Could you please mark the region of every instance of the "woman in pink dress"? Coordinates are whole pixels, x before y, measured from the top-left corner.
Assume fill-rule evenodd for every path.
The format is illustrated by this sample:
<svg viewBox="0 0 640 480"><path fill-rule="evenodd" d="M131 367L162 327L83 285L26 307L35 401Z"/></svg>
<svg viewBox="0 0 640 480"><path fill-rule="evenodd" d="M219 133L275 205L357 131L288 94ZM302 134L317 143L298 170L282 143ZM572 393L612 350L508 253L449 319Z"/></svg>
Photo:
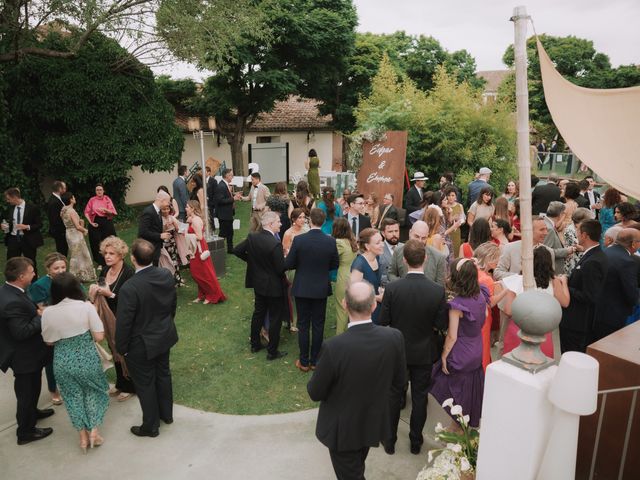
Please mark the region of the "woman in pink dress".
<svg viewBox="0 0 640 480"><path fill-rule="evenodd" d="M198 297L192 302L197 303L201 301L205 304L216 303L226 300L226 297L222 291L215 272L213 264L209 256L208 246L204 237L204 224L199 202L195 200L188 201L185 209L187 216L187 221L190 225L188 231L196 236L198 247L197 251L190 260L189 265L192 277L198 286Z"/></svg>
<svg viewBox="0 0 640 480"><path fill-rule="evenodd" d="M100 242L110 236L117 236L113 221L113 218L118 214L111 199L105 193L104 187L101 183L97 183L95 189L96 195L90 198L84 210L85 217L88 221L89 239L93 258L102 268L106 266L104 259L100 252Z"/></svg>

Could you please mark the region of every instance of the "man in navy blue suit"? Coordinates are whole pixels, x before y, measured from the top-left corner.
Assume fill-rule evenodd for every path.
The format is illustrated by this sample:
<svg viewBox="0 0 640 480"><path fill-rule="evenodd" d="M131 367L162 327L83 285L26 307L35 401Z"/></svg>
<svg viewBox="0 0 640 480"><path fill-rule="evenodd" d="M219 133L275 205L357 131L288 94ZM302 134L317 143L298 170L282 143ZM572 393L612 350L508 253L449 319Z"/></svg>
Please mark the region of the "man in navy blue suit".
<svg viewBox="0 0 640 480"><path fill-rule="evenodd" d="M320 230L326 218L324 211L315 207L309 214L311 228L309 232L295 237L285 261L286 270L296 269L291 295L295 297L298 316L298 337L300 352L300 357L295 363L297 367L304 372L314 369L323 340L323 334L326 312L327 297L332 294L329 276L329 272L338 268L339 260L335 239ZM309 348L309 329L311 325L311 348Z"/></svg>
<svg viewBox="0 0 640 480"><path fill-rule="evenodd" d="M624 327L626 319L632 312L638 300L638 263L633 257L634 252L640 247L640 231L633 228L626 228L619 233L614 244L604 250L609 266L604 281L604 285L597 303L595 312L593 341L599 340Z"/></svg>

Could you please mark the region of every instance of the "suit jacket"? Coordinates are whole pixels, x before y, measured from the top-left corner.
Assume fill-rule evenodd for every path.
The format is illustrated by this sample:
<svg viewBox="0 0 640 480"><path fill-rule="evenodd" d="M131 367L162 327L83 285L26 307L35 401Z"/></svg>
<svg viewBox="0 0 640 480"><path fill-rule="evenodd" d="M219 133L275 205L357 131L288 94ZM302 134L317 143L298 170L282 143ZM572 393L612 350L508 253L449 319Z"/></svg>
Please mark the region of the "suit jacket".
<svg viewBox="0 0 640 480"><path fill-rule="evenodd" d="M446 256L441 253L431 246L425 246L426 254L427 257L425 262L424 269L425 276L432 281L444 287L446 279ZM407 268L403 261L403 252L404 244L400 248L395 249L392 261L388 270L388 277L390 283L406 276L407 272Z"/></svg>
<svg viewBox="0 0 640 480"><path fill-rule="evenodd" d="M160 236L163 231L163 226L161 216L156 211L153 204L151 204L144 208L139 220L138 233L138 237L142 238L152 243L155 247L154 260L158 259L163 245L163 241Z"/></svg>
<svg viewBox="0 0 640 480"><path fill-rule="evenodd" d="M504 277L515 274L520 274L522 269L521 250L522 241L520 240L515 242L511 242L503 246L503 249L497 266L494 270L493 276L496 281L502 280ZM551 253L553 266L555 271L555 254L553 249L545 245Z"/></svg>
<svg viewBox="0 0 640 480"><path fill-rule="evenodd" d="M46 207L47 215L49 222L49 234L54 237L56 236L65 235L66 229L60 215L61 210L64 206L62 200L52 194L49 198Z"/></svg>
<svg viewBox="0 0 640 480"><path fill-rule="evenodd" d="M133 275L120 289L116 318L116 350L125 356L129 352L130 341L135 337L140 337L145 345L147 358L152 359L168 351L179 340L174 320L177 302L176 288L172 274L167 270L159 267L149 266Z"/></svg>
<svg viewBox="0 0 640 480"><path fill-rule="evenodd" d="M41 319L37 312L36 306L27 295L14 286L5 284L0 287L0 369L4 372L11 367L15 375L19 374L37 372L50 360L51 350L43 341L41 334Z"/></svg>
<svg viewBox="0 0 640 480"><path fill-rule="evenodd" d="M589 199L585 197L586 193L578 196L575 200L578 206L578 207L590 209L590 206Z"/></svg>
<svg viewBox="0 0 640 480"><path fill-rule="evenodd" d="M600 295L596 305L594 320L595 341L624 327L627 318L632 312L638 300L638 264L625 248L618 244L614 244L603 251L607 259L608 267Z"/></svg>
<svg viewBox="0 0 640 480"><path fill-rule="evenodd" d="M36 249L44 244L43 237L40 230L42 226L42 223L39 209L34 205L25 201L24 212L21 212L22 219L21 223L29 226L29 230L23 230L23 241L28 244L31 248ZM16 207L12 205L8 209L5 216L9 224L9 232L5 234L5 243L6 245L13 229L13 223L14 211Z"/></svg>
<svg viewBox="0 0 640 480"><path fill-rule="evenodd" d="M389 440L393 434L391 430L389 398L392 392L399 394L404 386L406 363L402 333L396 329L377 326L371 323L351 326L346 332L323 342L316 369L307 386L310 399L320 402L316 430L316 437L332 451L350 451L368 447L377 447L379 442Z"/></svg>
<svg viewBox="0 0 640 480"><path fill-rule="evenodd" d="M398 211L396 207L392 204L388 206L380 205L378 208L379 212L378 217L378 221L374 228L381 228L382 221L386 218L390 218L392 219L399 220Z"/></svg>
<svg viewBox="0 0 640 480"><path fill-rule="evenodd" d="M271 194L268 187L262 183L260 183L257 188L258 189L255 208L258 210L262 210L265 208L267 199ZM254 191L256 187L252 185L249 193L248 200L252 203ZM253 203L252 208L253 210Z"/></svg>
<svg viewBox="0 0 640 480"><path fill-rule="evenodd" d="M482 189L486 187L493 188L489 183L481 179L477 179L469 183L468 188L468 194L467 196L468 206L472 205L478 198L479 194Z"/></svg>
<svg viewBox="0 0 640 480"><path fill-rule="evenodd" d="M380 325L388 325L401 331L405 342L406 360L408 365L422 365L431 364L438 354L438 350L435 345L434 328L445 329L448 321L446 300L444 287L430 280L423 275L411 273L395 282L390 283L385 289L379 319Z"/></svg>
<svg viewBox="0 0 640 480"><path fill-rule="evenodd" d="M552 259L554 259L555 263L554 271L556 275L563 274L565 273L565 263L564 261L569 254L569 248L565 247L552 221L548 217L544 217L545 224L547 225L548 232L543 242L543 244L552 249L553 253Z"/></svg>
<svg viewBox="0 0 640 480"><path fill-rule="evenodd" d="M421 208L422 198L419 192L418 193L418 188L413 185L407 192L404 199L404 207L407 211L407 215L416 211Z"/></svg>
<svg viewBox="0 0 640 480"><path fill-rule="evenodd" d="M256 294L271 297L279 297L285 295L284 282L285 263L282 245L270 231L263 230L253 233L249 233L248 237L234 248L234 254L246 262L247 266L245 281L245 288L253 288Z"/></svg>
<svg viewBox="0 0 640 480"><path fill-rule="evenodd" d="M365 215L358 215L358 227L357 231L353 231L353 226L350 218L346 215L347 220L354 235L357 239L359 236L360 232L366 228L370 228L371 226L371 222L369 217Z"/></svg>
<svg viewBox="0 0 640 480"><path fill-rule="evenodd" d="M225 221L233 220L235 212L234 203L234 199L225 182L224 181L220 181L217 186L215 192L216 215L219 220L227 220Z"/></svg>
<svg viewBox="0 0 640 480"><path fill-rule="evenodd" d="M178 205L179 212L184 214L186 205L189 199L189 195L186 182L182 177L178 176L173 182L173 198L175 198Z"/></svg>
<svg viewBox="0 0 640 480"><path fill-rule="evenodd" d="M206 189L207 201L208 207L211 212L215 210L215 194L218 184L217 180L211 175L207 180L207 185Z"/></svg>
<svg viewBox="0 0 640 480"><path fill-rule="evenodd" d="M538 215L541 213L546 213L548 207L551 201L560 201L560 188L554 183L550 182L543 185L539 185L535 187L532 193L532 215Z"/></svg>
<svg viewBox="0 0 640 480"><path fill-rule="evenodd" d="M288 255L285 260L285 269L290 270L296 270L291 292L291 296L312 299L325 299L332 293L329 277L329 272L339 267L339 258L335 239L319 230L314 228L308 232L295 237Z"/></svg>
<svg viewBox="0 0 640 480"><path fill-rule="evenodd" d="M393 254L400 246L401 248L404 244L399 241L392 253L386 242L383 242L383 252L378 259L379 267L381 270L381 285L384 286L389 283L388 272L390 267L393 260Z"/></svg>
<svg viewBox="0 0 640 480"><path fill-rule="evenodd" d="M599 245L584 254L571 274L568 280L568 284L570 296L570 304L563 311L560 327L566 329L583 333L585 338L590 338L595 314L595 309L603 287L608 268L608 262L607 257Z"/></svg>

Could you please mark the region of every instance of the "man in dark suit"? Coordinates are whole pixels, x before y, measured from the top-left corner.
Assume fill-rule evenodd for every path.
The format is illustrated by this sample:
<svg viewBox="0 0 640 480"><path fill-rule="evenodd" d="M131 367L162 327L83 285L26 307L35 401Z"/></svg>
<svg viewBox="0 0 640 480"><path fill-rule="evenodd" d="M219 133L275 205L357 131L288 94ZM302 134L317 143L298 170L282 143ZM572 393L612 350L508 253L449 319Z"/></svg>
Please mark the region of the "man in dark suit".
<svg viewBox="0 0 640 480"><path fill-rule="evenodd" d="M599 243L601 232L601 225L597 220L589 219L580 223L577 228L578 243L584 248L584 253L568 280L570 299L569 307L563 308L562 318L559 329L561 349L562 353L569 351L585 352L591 338L596 306L602 290L608 267L607 257L601 249Z"/></svg>
<svg viewBox="0 0 640 480"><path fill-rule="evenodd" d="M132 245L131 256L136 272L120 289L116 318L116 349L124 356L140 402L143 414L143 423L139 426L131 426L131 432L137 436L157 437L159 433L159 419L170 425L173 421L173 408L172 381L170 367L170 348L179 341L174 320L177 302L177 297L173 277L168 270L152 266L154 247L150 242L138 238Z"/></svg>
<svg viewBox="0 0 640 480"><path fill-rule="evenodd" d="M5 243L7 247L7 259L20 256L24 256L32 260L35 273L34 279L37 279L37 248L44 244L43 238L40 230L42 225L39 209L34 205L26 202L21 196L20 190L14 187L8 189L4 192L5 198L10 207L7 212L5 219L9 222L1 224L5 234Z"/></svg>
<svg viewBox="0 0 640 480"><path fill-rule="evenodd" d="M600 209L602 208L601 197L600 193L594 190L595 185L595 181L593 176L589 175L584 178L588 183L587 188L583 196L588 200L588 204L586 208L590 208L595 214L598 219Z"/></svg>
<svg viewBox="0 0 640 480"><path fill-rule="evenodd" d="M179 219L184 222L186 219L185 207L189 199L186 176L187 172L187 165L181 165L178 169L178 177L174 180L172 185L173 191L173 198L177 201L179 212Z"/></svg>
<svg viewBox="0 0 640 480"><path fill-rule="evenodd" d="M246 262L247 266L245 281L245 288L254 288L254 310L251 323L251 350L254 354L264 348L260 342L260 332L267 314L269 314L269 341L267 349L267 360L274 360L287 354L278 350L282 320L284 313L286 291L284 274L285 270L285 263L282 245L279 238L279 233L281 225L279 213L269 211L264 213L261 219L262 230L249 234L245 240L235 247L234 254Z"/></svg>
<svg viewBox="0 0 640 480"><path fill-rule="evenodd" d="M30 258L16 257L7 261L5 268L5 283L0 289L0 369L4 372L11 368L15 377L14 386L17 402L17 444L21 445L47 437L54 431L50 428L36 428L36 420L50 416L55 412L51 409L38 410L37 405L41 390L43 366L51 361L51 349L44 344L41 334L41 323L40 312L25 292L34 277L34 271Z"/></svg>
<svg viewBox="0 0 640 480"><path fill-rule="evenodd" d="M379 212L378 217L378 221L374 227L382 230L382 222L386 219L399 220L397 208L393 205L394 197L392 193L386 193L383 198L383 203L378 208Z"/></svg>
<svg viewBox="0 0 640 480"><path fill-rule="evenodd" d="M214 230L215 207L215 194L218 184L217 180L212 176L210 167L205 167L206 175L206 186L207 204L209 212L209 220L212 232Z"/></svg>
<svg viewBox="0 0 640 480"><path fill-rule="evenodd" d="M413 454L419 454L423 440L422 431L426 421L427 398L433 361L438 355L435 344L435 328L444 329L447 324L447 311L444 287L426 278L423 269L425 258L424 244L417 240L410 240L403 246L403 257L409 271L405 277L389 284L385 290L380 315L380 325L387 325L399 329L403 334L406 354L407 369L411 386L412 408L410 422L410 449ZM394 453L401 407L402 394L399 392L390 399L392 437L385 444L385 450L389 455Z"/></svg>
<svg viewBox="0 0 640 480"><path fill-rule="evenodd" d="M330 339L323 346L317 368L307 386L311 400L321 402L316 427L316 437L328 448L337 480L364 480L365 463L370 447L377 447L379 443L388 441L392 434L389 406L389 395L400 392L405 382L405 355L402 335L398 330L374 325L370 317L376 306L373 289L367 282L361 281L349 285L343 303L349 315L349 325L346 332Z"/></svg>
<svg viewBox="0 0 640 480"><path fill-rule="evenodd" d="M365 202L364 195L359 193L354 193L349 198L349 209L346 217L353 233L357 240L359 236L360 232L366 228L371 228L371 223L369 217L364 215L365 207Z"/></svg>
<svg viewBox="0 0 640 480"><path fill-rule="evenodd" d="M49 233L54 240L56 245L56 251L66 256L68 253L68 245L66 239L66 228L60 215L61 210L64 206L64 203L60 196L66 192L66 184L61 181L54 181L52 185L52 192L49 198L46 206L49 223Z"/></svg>
<svg viewBox="0 0 640 480"><path fill-rule="evenodd" d="M406 192L404 199L404 207L407 212L407 216L411 213L420 209L423 197L423 189L426 182L427 178L422 172L415 172L411 181L415 184Z"/></svg>
<svg viewBox="0 0 640 480"><path fill-rule="evenodd" d="M320 349L322 345L326 310L327 297L332 294L331 285L329 279L329 272L338 268L339 258L335 239L323 233L321 227L326 218L325 214L321 209L313 208L310 213L310 231L294 238L290 251L285 260L285 269L290 270L295 269L296 273L292 287L291 294L295 298L298 315L298 339L300 351L300 355L295 364L301 371L306 372L315 367ZM311 349L309 342L309 329L311 325Z"/></svg>
<svg viewBox="0 0 640 480"><path fill-rule="evenodd" d="M144 208L139 220L138 237L142 238L154 245L153 265L158 267L158 264L164 240L170 238L171 233L167 232L163 232L163 224L161 211L163 207L168 207L171 197L164 190L159 190L153 203Z"/></svg>
<svg viewBox="0 0 640 480"><path fill-rule="evenodd" d="M532 215L538 215L541 213L546 213L549 203L553 201L560 201L561 197L560 189L557 184L559 180L558 174L552 171L549 175L547 183L543 185L538 184L532 191Z"/></svg>
<svg viewBox="0 0 640 480"><path fill-rule="evenodd" d="M632 256L640 246L640 231L633 228L626 228L619 233L614 244L604 250L608 263L608 268L601 293L596 306L594 325L594 336L592 341L596 341L624 327L626 320L632 312L638 300L638 263Z"/></svg>
<svg viewBox="0 0 640 480"><path fill-rule="evenodd" d="M233 223L235 211L234 202L240 198L239 194L234 195L231 183L234 175L232 169L224 169L222 172L222 179L219 183L215 191L215 196L216 214L219 221L219 235L227 240L227 253L233 253Z"/></svg>

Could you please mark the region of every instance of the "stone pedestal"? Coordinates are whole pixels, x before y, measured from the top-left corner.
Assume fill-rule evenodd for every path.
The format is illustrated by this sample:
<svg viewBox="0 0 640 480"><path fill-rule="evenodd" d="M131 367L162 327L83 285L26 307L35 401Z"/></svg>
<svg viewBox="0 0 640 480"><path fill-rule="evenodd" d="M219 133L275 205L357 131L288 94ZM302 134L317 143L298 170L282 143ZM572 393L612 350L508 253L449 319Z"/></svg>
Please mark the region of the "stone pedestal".
<svg viewBox="0 0 640 480"><path fill-rule="evenodd" d="M213 263L217 278L219 278L224 276L226 272L226 244L224 238L219 237L207 242L211 254L210 259Z"/></svg>

